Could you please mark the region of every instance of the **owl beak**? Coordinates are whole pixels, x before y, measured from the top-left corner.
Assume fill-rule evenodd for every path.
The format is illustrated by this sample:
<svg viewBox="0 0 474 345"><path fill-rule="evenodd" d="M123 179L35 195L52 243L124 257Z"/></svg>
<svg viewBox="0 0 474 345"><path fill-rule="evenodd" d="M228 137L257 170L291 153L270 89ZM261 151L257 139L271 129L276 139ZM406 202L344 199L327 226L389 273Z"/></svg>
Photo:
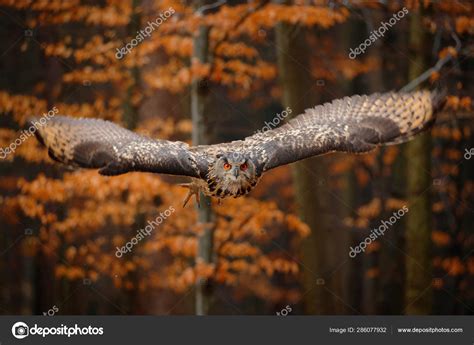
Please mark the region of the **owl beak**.
<svg viewBox="0 0 474 345"><path fill-rule="evenodd" d="M239 172L238 168L234 168L233 170L233 174L236 179L239 175Z"/></svg>

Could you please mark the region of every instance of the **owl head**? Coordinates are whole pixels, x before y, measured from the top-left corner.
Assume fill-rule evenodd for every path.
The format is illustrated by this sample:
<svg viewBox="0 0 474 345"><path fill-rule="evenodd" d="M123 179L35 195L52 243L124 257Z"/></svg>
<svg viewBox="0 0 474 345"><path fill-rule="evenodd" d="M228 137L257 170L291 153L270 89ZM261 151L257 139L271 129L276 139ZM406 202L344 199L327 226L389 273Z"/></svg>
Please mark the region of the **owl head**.
<svg viewBox="0 0 474 345"><path fill-rule="evenodd" d="M221 194L222 196L233 195L232 196L246 194L254 184L256 177L256 168L252 160L240 153L236 152L227 152L216 155L216 160L210 168L208 176L211 182L210 187L215 190L217 195Z"/></svg>

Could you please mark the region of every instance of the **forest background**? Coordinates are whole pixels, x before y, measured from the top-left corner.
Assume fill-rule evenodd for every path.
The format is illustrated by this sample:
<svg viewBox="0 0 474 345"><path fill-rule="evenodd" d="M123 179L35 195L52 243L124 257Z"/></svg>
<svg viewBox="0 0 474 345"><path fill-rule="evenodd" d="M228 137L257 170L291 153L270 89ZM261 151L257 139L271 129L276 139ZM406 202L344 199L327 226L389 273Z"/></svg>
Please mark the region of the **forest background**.
<svg viewBox="0 0 474 345"><path fill-rule="evenodd" d="M5 314L365 314L474 314L474 205L473 126L474 4L470 1L348 1L292 1L48 0L0 0L0 193L0 313ZM180 207L186 192L176 184L185 180L145 173L131 173L113 178L100 176L94 171L73 171L55 164L34 138L18 139L28 116L45 114L105 118L152 137L207 144L239 139L302 113L305 109L343 96L400 90L408 84L410 88L446 89L446 105L432 130L407 144L382 148L365 155L334 154L313 158L268 172L249 197L224 200L222 204ZM383 223L406 208L407 212L354 258L349 253ZM120 257L116 252L161 214L163 219L156 228Z"/></svg>

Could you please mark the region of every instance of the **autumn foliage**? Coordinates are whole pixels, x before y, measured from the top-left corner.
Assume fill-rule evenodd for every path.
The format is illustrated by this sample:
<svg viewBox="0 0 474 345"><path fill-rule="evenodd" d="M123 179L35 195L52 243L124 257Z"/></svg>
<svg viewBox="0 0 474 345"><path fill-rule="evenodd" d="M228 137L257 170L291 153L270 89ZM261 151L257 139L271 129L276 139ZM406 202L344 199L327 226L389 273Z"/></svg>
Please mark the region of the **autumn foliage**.
<svg viewBox="0 0 474 345"><path fill-rule="evenodd" d="M6 147L15 140L29 116L43 114L54 106L63 114L75 117L95 117L110 120L152 137L191 142L192 125L189 115L189 87L195 79L202 79L213 85L216 98L226 98L232 106L219 114L224 118L239 106L256 113L272 113L281 100L273 31L278 23L294 24L316 34L307 36L305 43L312 52L308 74L315 80L324 80L327 98L339 97L350 83L375 73L392 73L394 83L389 88L402 87L394 61L369 54L351 61L334 32L365 11L398 11L401 5L394 1L384 7L381 2L337 1L330 7L326 1L295 1L288 5L270 2L256 11L259 1L229 3L199 14L190 2L164 0L136 1L56 1L0 0L0 8L5 9L9 24L0 29L22 34L21 41L3 44L11 52L3 58L17 68L17 75L7 74L0 84L0 147ZM302 269L300 253L301 244L312 230L297 216L290 169L286 167L267 174L259 186L249 197L225 200L222 205L213 204L216 221L212 224L198 224L194 207L181 208L186 191L177 185L178 179L150 174L132 173L112 178L98 175L96 171L75 171L55 165L41 145L31 138L17 147L14 153L0 162L1 180L0 215L3 227L2 248L6 248L18 238L21 245L9 248L10 261L20 262L22 258L39 258L41 268L52 273L50 289L63 292L64 286L88 279L105 289L110 299L120 299L123 294L163 293L173 296L151 310L128 303L127 313L165 313L202 278L225 295L240 301L260 300L271 306L300 302L304 293L298 284ZM472 87L457 75L451 79L446 111L433 131L433 176L443 181L434 187L433 215L436 221L431 237L434 245L433 265L437 280L432 285L438 290L455 278L463 298L468 301L467 290L473 286L474 259L465 257L474 241L466 223L472 224L473 172L461 164L463 149L472 143L472 127L453 119L472 116ZM405 204L399 174L402 163L401 147L393 146L362 156L336 156L329 160L328 188L337 195L350 188L356 188L352 214L339 217L342 230L357 234L372 227L387 214ZM423 25L433 34L440 30L451 31L466 41L474 35L474 4L467 2L406 0L403 4L411 11L428 9ZM114 252L150 220L171 205L177 210L130 253L118 259ZM116 59L116 50L135 37L137 31L171 6L176 12L122 59ZM214 264L196 262L197 237L207 226L214 227ZM209 63L202 64L194 58L193 40L200 26L209 26ZM451 43L436 46L436 58L465 56L467 47L461 52ZM378 276L381 268L370 264L362 274L372 280ZM249 134L262 126L260 119L246 119L252 126L239 133ZM381 241L376 241L364 255L375 256L382 250ZM446 79L439 71L433 71L428 87ZM34 237L24 236L25 229L32 229ZM235 139L233 132L221 140ZM17 56L22 56L23 66L16 62Z"/></svg>

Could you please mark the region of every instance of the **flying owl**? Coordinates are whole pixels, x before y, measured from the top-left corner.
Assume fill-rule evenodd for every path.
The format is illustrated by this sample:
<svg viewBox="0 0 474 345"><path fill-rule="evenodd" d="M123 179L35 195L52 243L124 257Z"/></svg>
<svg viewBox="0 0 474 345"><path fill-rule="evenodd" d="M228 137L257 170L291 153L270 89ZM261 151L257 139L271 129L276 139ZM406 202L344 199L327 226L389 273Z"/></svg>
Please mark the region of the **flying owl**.
<svg viewBox="0 0 474 345"><path fill-rule="evenodd" d="M370 151L380 145L398 144L410 140L413 136L429 127L436 120L434 115L442 100L440 94L427 91L417 91L409 93L388 93L346 97L309 109L276 129L258 133L241 140L211 145L190 146L183 142L154 139L134 133L111 122L98 119L79 119L61 116L52 117L44 126L39 126L35 134L41 143L47 147L51 158L68 166L96 169L103 175L116 175L136 171L188 176L192 182L183 185L190 189L183 205L194 195L199 205L200 191L205 195L220 198L243 196L251 191L265 172L271 169L310 157L336 151L351 153L361 153Z"/></svg>

